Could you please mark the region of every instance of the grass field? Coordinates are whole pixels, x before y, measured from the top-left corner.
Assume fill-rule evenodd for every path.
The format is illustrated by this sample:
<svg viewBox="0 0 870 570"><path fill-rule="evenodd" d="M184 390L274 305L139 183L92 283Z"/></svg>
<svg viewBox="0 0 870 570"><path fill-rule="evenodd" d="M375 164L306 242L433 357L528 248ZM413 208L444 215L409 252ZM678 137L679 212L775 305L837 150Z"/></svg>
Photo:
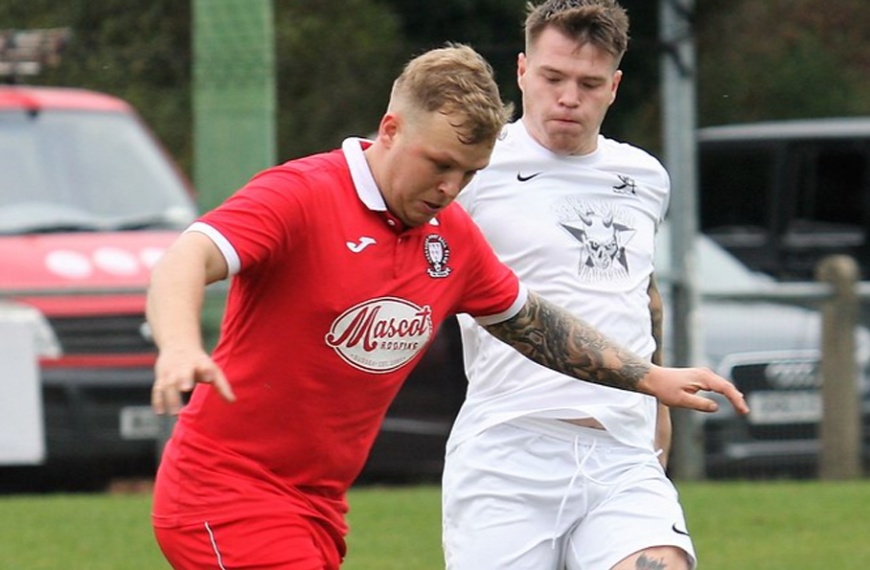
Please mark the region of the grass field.
<svg viewBox="0 0 870 570"><path fill-rule="evenodd" d="M846 483L782 482L696 483L679 486L703 570L865 570L870 567L870 480ZM15 496L0 497L0 567L4 570L56 570L74 568L89 570L167 570L153 540L149 524L150 495L134 494ZM440 501L438 487L365 487L353 489L351 496L349 555L343 570L437 570L442 568L440 549Z"/></svg>

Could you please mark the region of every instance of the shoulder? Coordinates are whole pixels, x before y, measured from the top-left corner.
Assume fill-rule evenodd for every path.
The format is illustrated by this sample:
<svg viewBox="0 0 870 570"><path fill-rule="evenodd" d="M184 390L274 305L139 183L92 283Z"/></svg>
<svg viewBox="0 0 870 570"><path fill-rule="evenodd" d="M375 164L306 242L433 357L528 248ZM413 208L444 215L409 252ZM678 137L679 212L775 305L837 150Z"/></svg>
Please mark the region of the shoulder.
<svg viewBox="0 0 870 570"><path fill-rule="evenodd" d="M254 175L246 186L253 189L267 189L281 193L301 194L308 190L314 190L351 184L351 180L347 163L340 151L332 151L291 160L264 170Z"/></svg>
<svg viewBox="0 0 870 570"><path fill-rule="evenodd" d="M647 151L629 143L617 141L606 137L600 137L599 142L600 146L604 151L609 160L618 161L623 161L653 170L657 170L664 171L665 169L660 160Z"/></svg>
<svg viewBox="0 0 870 570"><path fill-rule="evenodd" d="M290 160L262 171L255 178L263 176L274 177L286 176L290 177L315 179L321 177L334 175L338 171L348 171L347 161L340 149L329 152L311 155Z"/></svg>
<svg viewBox="0 0 870 570"><path fill-rule="evenodd" d="M670 178L666 169L659 159L647 151L631 144L603 137L599 138L599 147L602 151L602 160L607 164L609 169L622 172L640 180L643 180L652 185L668 188L670 184Z"/></svg>
<svg viewBox="0 0 870 570"><path fill-rule="evenodd" d="M522 155L524 148L524 138L525 132L522 124L519 120L514 122L506 124L497 138L494 148L492 157L494 162L505 161L509 161L513 159L518 155Z"/></svg>
<svg viewBox="0 0 870 570"><path fill-rule="evenodd" d="M455 201L442 211L438 217L438 232L442 235L457 243L462 243L476 247L487 244L486 240L478 226L464 207Z"/></svg>
<svg viewBox="0 0 870 570"><path fill-rule="evenodd" d="M457 200L473 217L476 203L487 196L504 191L509 184L515 181L518 172L527 167L532 169L541 167L541 158L532 154L524 137L524 131L522 125L518 121L506 125L497 139L492 153L489 165L477 173L468 186L461 191Z"/></svg>
<svg viewBox="0 0 870 570"><path fill-rule="evenodd" d="M441 211L437 217L438 224L442 231L452 233L465 233L476 227L475 223L467 212L458 202L454 201Z"/></svg>

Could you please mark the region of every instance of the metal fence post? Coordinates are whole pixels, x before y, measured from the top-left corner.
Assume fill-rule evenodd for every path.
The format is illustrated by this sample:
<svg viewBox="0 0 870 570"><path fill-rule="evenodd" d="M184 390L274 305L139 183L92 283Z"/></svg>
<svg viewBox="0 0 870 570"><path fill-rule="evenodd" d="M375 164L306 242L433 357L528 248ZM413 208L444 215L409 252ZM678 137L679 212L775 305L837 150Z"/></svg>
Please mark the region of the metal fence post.
<svg viewBox="0 0 870 570"><path fill-rule="evenodd" d="M818 280L831 283L835 295L823 302L823 310L821 372L822 382L821 390L823 415L820 427L821 448L819 466L819 477L824 480L841 480L861 477L860 402L858 396L857 375L855 357L855 334L859 309L856 288L859 274L856 262L851 257L844 255L835 255L824 258L817 267L816 275Z"/></svg>

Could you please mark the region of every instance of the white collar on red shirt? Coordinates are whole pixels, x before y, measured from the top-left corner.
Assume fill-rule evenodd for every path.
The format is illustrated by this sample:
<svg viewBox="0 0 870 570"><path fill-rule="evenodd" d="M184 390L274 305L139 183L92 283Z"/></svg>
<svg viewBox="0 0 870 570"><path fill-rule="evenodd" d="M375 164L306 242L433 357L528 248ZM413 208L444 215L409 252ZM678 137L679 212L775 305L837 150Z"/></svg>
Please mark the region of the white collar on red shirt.
<svg viewBox="0 0 870 570"><path fill-rule="evenodd" d="M353 182L360 199L371 211L388 212L387 206L379 189L373 177L372 173L363 153L364 149L372 144L371 140L355 137L348 137L343 142L341 148L347 162ZM439 225L437 218L433 218L428 224L435 226Z"/></svg>
<svg viewBox="0 0 870 570"><path fill-rule="evenodd" d="M386 211L387 207L374 179L364 155L363 150L373 143L369 140L355 137L351 137L344 140L341 147L347 161L352 179L360 200L370 209L376 211Z"/></svg>

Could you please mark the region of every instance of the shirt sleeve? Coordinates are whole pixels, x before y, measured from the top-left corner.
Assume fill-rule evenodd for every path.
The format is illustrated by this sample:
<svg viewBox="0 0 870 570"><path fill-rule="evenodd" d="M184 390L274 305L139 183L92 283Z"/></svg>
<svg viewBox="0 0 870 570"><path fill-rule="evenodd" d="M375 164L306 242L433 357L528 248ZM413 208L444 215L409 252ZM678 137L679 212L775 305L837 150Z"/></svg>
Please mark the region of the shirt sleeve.
<svg viewBox="0 0 870 570"><path fill-rule="evenodd" d="M185 232L195 232L203 234L211 239L211 240L218 248L227 264L229 275L235 275L240 270L240 260L235 249L229 241L215 228L202 221L197 221L185 230Z"/></svg>
<svg viewBox="0 0 870 570"><path fill-rule="evenodd" d="M465 242L472 252L464 292L458 312L467 313L483 325L498 323L515 316L527 301L528 291L511 269L499 260L480 230L463 210L459 209L468 229Z"/></svg>
<svg viewBox="0 0 870 570"><path fill-rule="evenodd" d="M227 260L231 272L235 273L279 255L288 248L294 240L294 234L304 222L305 213L300 197L301 191L306 187L305 180L291 169L278 167L260 173L218 207L204 214L189 230L204 232L218 245Z"/></svg>

